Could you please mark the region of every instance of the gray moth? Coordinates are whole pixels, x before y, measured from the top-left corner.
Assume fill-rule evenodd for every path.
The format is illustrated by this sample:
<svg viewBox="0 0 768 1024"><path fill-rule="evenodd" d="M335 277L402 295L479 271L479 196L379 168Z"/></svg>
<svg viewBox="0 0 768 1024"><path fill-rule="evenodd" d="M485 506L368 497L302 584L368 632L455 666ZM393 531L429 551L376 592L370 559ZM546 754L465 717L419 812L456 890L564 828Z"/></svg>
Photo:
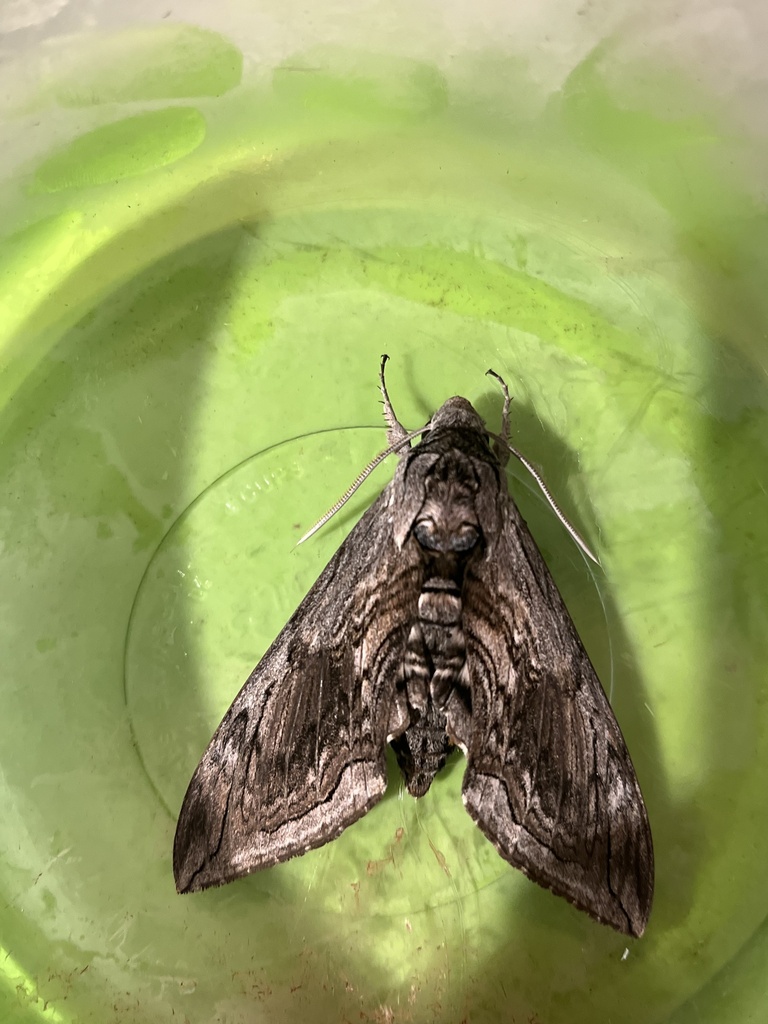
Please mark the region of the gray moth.
<svg viewBox="0 0 768 1024"><path fill-rule="evenodd" d="M385 389L383 356L380 376L391 451L400 451L395 477L354 527L243 686L214 735L189 784L176 828L173 865L178 892L191 892L226 883L329 842L379 802L387 786L386 745L391 744L410 795L424 796L456 745L467 757L461 793L466 810L504 859L532 879L619 932L639 937L646 927L652 903L654 875L652 838L645 804L622 733L554 581L507 487L505 467L509 452L509 397L506 389L501 435L491 434L471 404L461 396L448 399L422 430L409 435L397 420Z"/></svg>

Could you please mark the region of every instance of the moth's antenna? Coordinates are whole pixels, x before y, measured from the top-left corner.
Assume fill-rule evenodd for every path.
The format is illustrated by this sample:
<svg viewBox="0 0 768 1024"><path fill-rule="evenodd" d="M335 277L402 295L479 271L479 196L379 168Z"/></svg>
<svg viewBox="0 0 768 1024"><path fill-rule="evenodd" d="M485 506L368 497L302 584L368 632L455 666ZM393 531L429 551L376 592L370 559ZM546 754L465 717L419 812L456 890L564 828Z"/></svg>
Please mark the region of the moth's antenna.
<svg viewBox="0 0 768 1024"><path fill-rule="evenodd" d="M387 390L385 378L385 366L390 357L384 353L381 357L379 377L384 416L387 424L387 441L390 446L397 446L405 442L406 430L398 421Z"/></svg>
<svg viewBox="0 0 768 1024"><path fill-rule="evenodd" d="M317 522L297 543L302 544L327 523L343 506L379 464L387 457L424 432L429 427L424 427L408 433L397 419L387 391L385 377L385 366L390 357L386 354L382 354L379 373L380 389L383 398L384 414L388 429L387 438L389 445L386 450L375 457L372 461L358 476L345 493Z"/></svg>
<svg viewBox="0 0 768 1024"><path fill-rule="evenodd" d="M341 498L333 505L297 543L302 544L312 536L328 522L346 503L367 478L385 458L397 451L405 445L428 429L428 425L406 434L385 450L376 456L358 476Z"/></svg>
<svg viewBox="0 0 768 1024"><path fill-rule="evenodd" d="M535 480L557 517L580 549L595 563L600 565L599 560L593 553L589 547L569 521L559 506L540 474L530 461L520 452L507 442L507 447L511 454L521 462Z"/></svg>
<svg viewBox="0 0 768 1024"><path fill-rule="evenodd" d="M508 463L510 451L509 444L510 429L509 426L511 399L506 381L497 373L490 368L485 374L491 376L497 380L501 386L504 397L500 438L495 438L494 451L503 468ZM497 443L501 440L501 444Z"/></svg>
<svg viewBox="0 0 768 1024"><path fill-rule="evenodd" d="M502 417L502 431L500 435L489 431L489 436L507 452L515 456L529 472L538 485L556 515L571 537L581 550L594 562L599 565L599 561L565 516L539 472L525 456L509 443L509 417L510 397L506 383L501 376L492 370L488 370L486 374L492 376L500 382L504 396L504 405Z"/></svg>

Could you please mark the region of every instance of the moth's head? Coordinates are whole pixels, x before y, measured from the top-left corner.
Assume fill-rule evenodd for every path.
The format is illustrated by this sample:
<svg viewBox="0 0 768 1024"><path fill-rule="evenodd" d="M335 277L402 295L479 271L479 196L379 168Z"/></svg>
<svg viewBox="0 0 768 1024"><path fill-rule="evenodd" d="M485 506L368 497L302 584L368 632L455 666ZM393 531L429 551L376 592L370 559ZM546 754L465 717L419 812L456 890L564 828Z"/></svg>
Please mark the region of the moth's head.
<svg viewBox="0 0 768 1024"><path fill-rule="evenodd" d="M459 396L454 396L446 401L433 415L429 424L429 430L450 429L472 430L485 433L485 423L468 400Z"/></svg>

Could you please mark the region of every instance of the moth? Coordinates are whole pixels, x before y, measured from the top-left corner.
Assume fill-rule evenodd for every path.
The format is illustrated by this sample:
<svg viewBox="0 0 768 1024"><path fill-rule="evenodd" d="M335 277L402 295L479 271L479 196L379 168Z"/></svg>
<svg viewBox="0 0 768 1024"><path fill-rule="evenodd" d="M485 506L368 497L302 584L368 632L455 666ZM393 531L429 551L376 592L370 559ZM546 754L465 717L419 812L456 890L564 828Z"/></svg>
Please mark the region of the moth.
<svg viewBox="0 0 768 1024"><path fill-rule="evenodd" d="M652 903L654 873L652 839L644 801L620 728L553 579L507 488L505 466L513 449L509 444L509 393L498 375L505 395L500 436L491 434L471 404L461 396L448 399L422 430L409 434L397 421L383 379L386 355L379 371L390 449L401 453L394 478L355 526L236 696L193 775L182 805L175 836L173 864L178 892L190 892L225 883L330 842L379 802L387 786L386 745L391 745L410 795L424 796L455 745L467 757L461 796L466 810L503 858L535 881L620 932L639 937L646 927Z"/></svg>

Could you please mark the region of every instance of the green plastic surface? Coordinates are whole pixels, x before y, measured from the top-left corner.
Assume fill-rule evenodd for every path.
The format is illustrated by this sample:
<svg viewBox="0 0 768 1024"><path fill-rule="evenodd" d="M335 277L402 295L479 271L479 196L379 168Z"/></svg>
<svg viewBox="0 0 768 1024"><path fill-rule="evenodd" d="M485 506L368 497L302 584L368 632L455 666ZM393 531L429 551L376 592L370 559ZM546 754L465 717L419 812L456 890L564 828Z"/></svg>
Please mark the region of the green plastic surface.
<svg viewBox="0 0 768 1024"><path fill-rule="evenodd" d="M734 144L700 114L656 115L662 87L616 96L587 62L543 111L524 117L526 83L515 63L481 61L456 91L428 64L316 52L287 60L266 85L241 81L231 44L205 33L177 28L179 53L194 51L201 82L162 75L130 77L113 54L100 97L96 71L81 96L68 79L47 88L72 103L153 99L153 108L122 107L48 154L5 192L10 235L0 242L0 644L4 657L0 730L0 1016L13 1024L297 1021L739 1023L759 1017L766 995L768 751L766 568L768 553L766 344L768 221L734 166L722 171ZM630 943L529 882L499 859L461 808L459 756L419 803L406 796L394 771L386 800L332 845L222 889L182 898L174 893L170 856L176 812L192 770L231 698L391 469L383 468L319 535L297 550L295 543L385 443L376 387L380 353L390 353L389 390L401 421L416 427L451 393L465 394L496 428L501 400L485 369L501 372L514 392L513 435L602 560L599 572L587 565L521 470L512 484L614 704L647 798L657 854L657 898L646 937ZM176 50L139 36L133 59Z"/></svg>

